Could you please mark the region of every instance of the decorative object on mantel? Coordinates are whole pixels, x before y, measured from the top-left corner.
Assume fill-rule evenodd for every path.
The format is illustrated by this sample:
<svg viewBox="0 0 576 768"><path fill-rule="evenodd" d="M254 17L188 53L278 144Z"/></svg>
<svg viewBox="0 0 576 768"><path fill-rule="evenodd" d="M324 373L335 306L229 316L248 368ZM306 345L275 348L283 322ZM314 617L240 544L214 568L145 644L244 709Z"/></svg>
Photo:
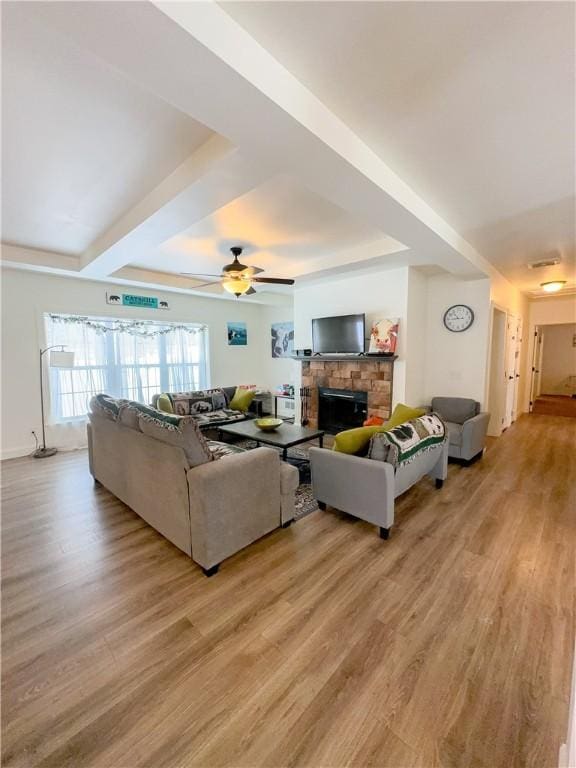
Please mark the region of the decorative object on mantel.
<svg viewBox="0 0 576 768"><path fill-rule="evenodd" d="M247 326L245 322L227 322L227 333L228 345L233 346L247 346Z"/></svg>
<svg viewBox="0 0 576 768"><path fill-rule="evenodd" d="M369 350L369 355L384 355L389 356L395 354L397 346L399 323L399 318L389 319L375 321L372 326L370 339Z"/></svg>
<svg viewBox="0 0 576 768"><path fill-rule="evenodd" d="M273 358L292 357L293 353L294 325L292 322L271 323L271 350Z"/></svg>
<svg viewBox="0 0 576 768"><path fill-rule="evenodd" d="M156 297L152 297L128 294L120 294L106 293L106 303L113 305L118 305L130 307L158 309L169 310L169 303L164 300L160 300Z"/></svg>
<svg viewBox="0 0 576 768"><path fill-rule="evenodd" d="M65 345L53 345L44 349L40 349L39 355L40 371L41 416L42 424L42 446L37 448L32 455L35 458L46 458L54 455L58 452L56 448L49 448L46 446L45 421L43 383L43 357L45 353L52 349L49 360L50 367L67 368L74 368L74 353L64 350ZM53 351L58 347L61 351Z"/></svg>
<svg viewBox="0 0 576 768"><path fill-rule="evenodd" d="M176 331L183 331L193 335L206 330L206 326L202 325L171 324L167 325L159 323L158 324L147 321L116 320L114 319L104 320L83 316L75 316L50 314L50 319L55 322L69 324L84 325L99 333L117 332L128 333L129 335L147 338L163 335Z"/></svg>

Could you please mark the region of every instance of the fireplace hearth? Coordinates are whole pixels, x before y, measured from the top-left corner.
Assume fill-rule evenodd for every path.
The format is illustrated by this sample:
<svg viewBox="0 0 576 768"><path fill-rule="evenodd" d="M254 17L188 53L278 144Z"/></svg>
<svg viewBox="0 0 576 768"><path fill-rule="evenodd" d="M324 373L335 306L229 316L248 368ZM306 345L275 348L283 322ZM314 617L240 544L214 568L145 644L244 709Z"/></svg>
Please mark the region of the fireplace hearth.
<svg viewBox="0 0 576 768"><path fill-rule="evenodd" d="M367 417L368 392L364 391L354 391L324 387L318 387L318 428L323 430L330 434L336 434L341 431L361 426Z"/></svg>

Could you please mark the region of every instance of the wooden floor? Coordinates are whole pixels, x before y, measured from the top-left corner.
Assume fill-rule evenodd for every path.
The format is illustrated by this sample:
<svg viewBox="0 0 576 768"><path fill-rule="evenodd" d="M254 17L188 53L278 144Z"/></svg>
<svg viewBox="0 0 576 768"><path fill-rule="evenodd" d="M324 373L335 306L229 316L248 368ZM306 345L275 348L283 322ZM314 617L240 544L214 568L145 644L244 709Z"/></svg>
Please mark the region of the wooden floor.
<svg viewBox="0 0 576 768"><path fill-rule="evenodd" d="M3 465L3 765L119 768L177 766L337 766L503 768L556 766L559 746L565 738L574 634L576 529L575 464L576 420L533 415L523 417L489 448L484 459L467 469L451 464L448 481L440 492L426 479L400 499L390 541L380 541L373 527L330 511L314 513L286 530L278 530L224 564L212 580L105 490L92 485L83 451L40 461L22 458Z"/></svg>
<svg viewBox="0 0 576 768"><path fill-rule="evenodd" d="M534 401L533 410L535 414L555 416L560 416L576 418L576 399L568 396L552 395L541 395Z"/></svg>

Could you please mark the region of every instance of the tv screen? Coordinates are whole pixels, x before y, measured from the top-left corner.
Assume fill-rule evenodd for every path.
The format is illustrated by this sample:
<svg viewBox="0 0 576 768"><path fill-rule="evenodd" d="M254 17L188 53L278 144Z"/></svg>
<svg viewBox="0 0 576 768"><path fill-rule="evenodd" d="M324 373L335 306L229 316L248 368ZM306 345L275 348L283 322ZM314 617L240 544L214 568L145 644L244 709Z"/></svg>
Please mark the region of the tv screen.
<svg viewBox="0 0 576 768"><path fill-rule="evenodd" d="M335 354L342 353L364 353L365 325L365 315L361 314L349 315L312 319L313 352L318 353L331 353Z"/></svg>

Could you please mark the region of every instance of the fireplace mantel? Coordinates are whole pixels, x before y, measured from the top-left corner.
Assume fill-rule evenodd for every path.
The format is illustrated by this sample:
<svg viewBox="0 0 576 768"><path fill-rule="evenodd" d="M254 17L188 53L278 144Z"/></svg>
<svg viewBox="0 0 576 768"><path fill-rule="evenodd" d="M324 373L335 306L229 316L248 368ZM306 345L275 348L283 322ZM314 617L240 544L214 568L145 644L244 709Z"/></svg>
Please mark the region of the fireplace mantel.
<svg viewBox="0 0 576 768"><path fill-rule="evenodd" d="M392 400L394 361L397 357L365 356L318 356L314 357L298 357L302 365L302 394L307 393L305 417L312 428L316 428L318 421L318 386L353 391L366 391L368 395L368 416L379 416L386 420L390 417Z"/></svg>
<svg viewBox="0 0 576 768"><path fill-rule="evenodd" d="M297 360L304 363L308 363L314 361L337 362L358 362L362 363L375 362L393 362L397 359L398 355L338 355L319 355L299 356L293 355L292 359Z"/></svg>

